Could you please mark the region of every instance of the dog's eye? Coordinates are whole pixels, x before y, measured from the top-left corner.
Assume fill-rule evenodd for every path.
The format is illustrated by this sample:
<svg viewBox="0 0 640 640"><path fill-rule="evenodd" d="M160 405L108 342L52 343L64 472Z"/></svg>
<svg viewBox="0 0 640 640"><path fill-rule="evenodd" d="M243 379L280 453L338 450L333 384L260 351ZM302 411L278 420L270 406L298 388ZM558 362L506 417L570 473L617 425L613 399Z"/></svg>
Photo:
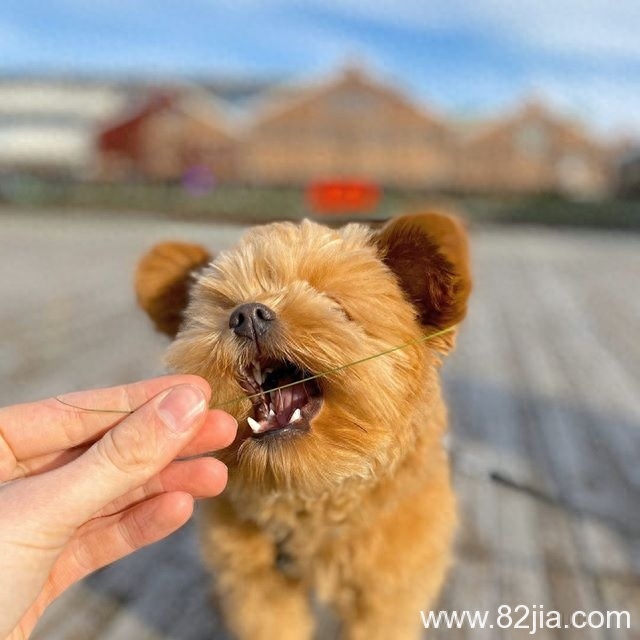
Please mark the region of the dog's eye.
<svg viewBox="0 0 640 640"><path fill-rule="evenodd" d="M223 309L224 310L233 309L238 303L231 298L224 294L218 291L210 291L209 294L209 298L214 305Z"/></svg>
<svg viewBox="0 0 640 640"><path fill-rule="evenodd" d="M332 302L332 306L342 313L347 320L351 321L353 320L342 304L333 296L325 293L324 295Z"/></svg>

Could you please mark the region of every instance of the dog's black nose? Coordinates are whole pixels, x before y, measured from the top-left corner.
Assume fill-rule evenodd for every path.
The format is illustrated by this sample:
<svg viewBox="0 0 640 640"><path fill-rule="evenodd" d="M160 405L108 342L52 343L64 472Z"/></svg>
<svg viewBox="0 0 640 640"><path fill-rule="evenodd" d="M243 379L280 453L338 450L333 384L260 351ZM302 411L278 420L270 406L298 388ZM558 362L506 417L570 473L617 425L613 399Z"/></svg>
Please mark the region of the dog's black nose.
<svg viewBox="0 0 640 640"><path fill-rule="evenodd" d="M265 305L258 303L247 303L241 305L234 309L229 318L229 327L239 336L249 338L254 340L264 335L269 331L276 316L275 312Z"/></svg>

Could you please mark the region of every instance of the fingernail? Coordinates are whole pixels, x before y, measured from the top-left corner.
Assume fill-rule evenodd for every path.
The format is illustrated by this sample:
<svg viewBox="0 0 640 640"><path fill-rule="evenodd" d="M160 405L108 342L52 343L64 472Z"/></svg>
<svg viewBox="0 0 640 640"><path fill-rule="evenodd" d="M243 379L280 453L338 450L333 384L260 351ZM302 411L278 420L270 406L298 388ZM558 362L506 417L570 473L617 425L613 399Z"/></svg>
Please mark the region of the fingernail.
<svg viewBox="0 0 640 640"><path fill-rule="evenodd" d="M170 430L176 433L182 433L189 430L198 416L202 415L206 409L207 404L206 399L203 393L199 388L192 385L180 385L169 390L158 405L157 410L158 415Z"/></svg>

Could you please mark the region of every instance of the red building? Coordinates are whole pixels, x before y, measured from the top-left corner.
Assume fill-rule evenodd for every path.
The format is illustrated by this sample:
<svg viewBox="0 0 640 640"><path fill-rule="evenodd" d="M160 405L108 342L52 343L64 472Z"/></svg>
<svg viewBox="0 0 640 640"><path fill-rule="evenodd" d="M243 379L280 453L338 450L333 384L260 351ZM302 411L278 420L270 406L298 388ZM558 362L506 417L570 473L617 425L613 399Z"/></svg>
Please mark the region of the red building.
<svg viewBox="0 0 640 640"><path fill-rule="evenodd" d="M234 172L234 143L221 110L210 96L196 90L189 90L188 94L181 91L164 92L153 95L143 104L133 109L121 119L101 131L97 137L98 155L98 173L102 179L117 180L143 178L159 181L179 181L195 170L209 173L212 181L225 181L231 178Z"/></svg>

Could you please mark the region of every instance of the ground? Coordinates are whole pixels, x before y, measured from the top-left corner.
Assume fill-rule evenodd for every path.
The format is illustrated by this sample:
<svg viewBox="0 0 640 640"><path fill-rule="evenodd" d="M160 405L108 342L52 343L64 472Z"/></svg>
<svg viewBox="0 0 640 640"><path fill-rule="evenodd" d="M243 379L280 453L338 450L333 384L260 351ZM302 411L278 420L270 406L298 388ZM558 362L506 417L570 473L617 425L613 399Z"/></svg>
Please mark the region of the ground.
<svg viewBox="0 0 640 640"><path fill-rule="evenodd" d="M456 567L437 608L445 610L491 611L489 622L495 622L499 605L536 607L563 612L626 610L632 614L632 629L537 630L536 638L631 640L640 638L640 302L640 235L518 227L475 230L472 240L477 284L469 316L455 352L443 370L451 409L455 478L462 514ZM218 250L235 242L241 228L201 223L175 223L126 214L36 213L0 211L0 380L0 405L38 398L74 389L131 381L162 372L161 356L166 344L135 306L131 281L136 259L153 242L170 237L197 240ZM71 590L51 607L33 637L40 640L224 640L208 600L207 577L199 562L193 529L190 525L176 535L94 575ZM530 637L530 629L472 630L466 624L463 631L434 630L429 638L505 639ZM522 608L512 616L516 621L527 612ZM521 624L532 626L531 614Z"/></svg>

